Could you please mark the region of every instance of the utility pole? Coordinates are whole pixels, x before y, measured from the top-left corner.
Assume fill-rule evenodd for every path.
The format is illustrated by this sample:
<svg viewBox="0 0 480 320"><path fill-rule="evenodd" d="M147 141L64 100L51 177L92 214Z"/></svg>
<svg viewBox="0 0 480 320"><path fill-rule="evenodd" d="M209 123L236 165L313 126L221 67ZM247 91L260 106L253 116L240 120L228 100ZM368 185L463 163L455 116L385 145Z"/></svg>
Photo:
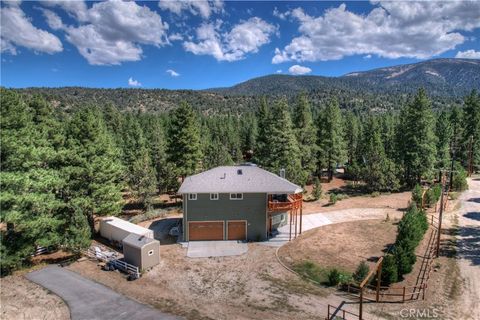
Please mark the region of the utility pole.
<svg viewBox="0 0 480 320"><path fill-rule="evenodd" d="M451 154L452 154L451 158L451 163L450 174L448 186L449 190L452 188L453 174L454 169L455 155L455 147L454 142L452 142L451 147Z"/></svg>

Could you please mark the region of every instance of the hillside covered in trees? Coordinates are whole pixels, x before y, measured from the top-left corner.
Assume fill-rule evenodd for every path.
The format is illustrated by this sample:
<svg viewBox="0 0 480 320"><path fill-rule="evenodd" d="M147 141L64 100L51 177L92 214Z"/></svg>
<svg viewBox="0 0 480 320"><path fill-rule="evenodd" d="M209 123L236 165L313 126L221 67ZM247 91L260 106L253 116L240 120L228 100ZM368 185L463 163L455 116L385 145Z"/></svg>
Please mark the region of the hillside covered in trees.
<svg viewBox="0 0 480 320"><path fill-rule="evenodd" d="M129 191L147 211L151 209L152 197L157 193L177 190L179 178L217 166L241 163L246 154L253 155L252 161L274 173L285 167L287 178L301 185L311 182L326 169L331 177L334 166L343 165L351 179L364 181L366 191L393 191L411 187L421 180L433 180L441 169L450 167L451 157L455 156L456 174L464 174L469 142L473 138L474 162L480 164L480 96L474 91L463 97L460 104L453 104L435 113L431 101L422 88L397 111L377 112L341 110L338 98L332 97L314 109L308 95L301 94L289 99L273 97L251 100L250 106L240 115L236 112L206 113L205 108L193 108L187 101L179 102L167 112L144 112L110 104L86 102L75 108L60 108L40 95L21 94L16 90L1 89L1 224L1 269L3 274L28 263L35 246L56 246L75 251L87 246L92 235L94 217L120 214L123 203L121 191Z"/></svg>
<svg viewBox="0 0 480 320"><path fill-rule="evenodd" d="M434 109L442 109L454 104L462 104L461 99L473 89L480 90L480 61L472 59L436 59L414 64L397 66L347 74L341 77L271 75L249 80L232 87L203 90L125 89L105 89L74 87L52 88L34 88L16 89L23 94L32 95L41 94L54 106L66 110L73 110L86 104L103 105L110 104L123 111L164 112L176 107L179 101L184 101L197 110L201 110L203 114L224 113L232 112L241 113L255 110L263 96L278 98L285 97L291 105L299 93L305 93L315 114L326 103L333 98L337 99L340 108L358 112L398 110L408 102L410 95L415 93L418 88L423 87L429 96Z"/></svg>

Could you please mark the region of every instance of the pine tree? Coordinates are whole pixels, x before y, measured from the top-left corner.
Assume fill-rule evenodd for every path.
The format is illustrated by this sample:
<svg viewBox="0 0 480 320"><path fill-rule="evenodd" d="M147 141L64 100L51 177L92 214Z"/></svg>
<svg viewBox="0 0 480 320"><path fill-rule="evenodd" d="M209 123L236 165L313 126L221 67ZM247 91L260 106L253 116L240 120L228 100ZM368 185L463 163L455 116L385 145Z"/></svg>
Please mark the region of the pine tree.
<svg viewBox="0 0 480 320"><path fill-rule="evenodd" d="M192 174L201 168L202 150L200 139L199 128L194 111L187 103L181 103L179 107L173 110L170 115L171 117L171 122L169 127L167 153L169 161L175 164L176 172L179 176L184 177Z"/></svg>
<svg viewBox="0 0 480 320"><path fill-rule="evenodd" d="M68 184L63 196L69 199L69 211L86 217L92 232L94 231L94 220L95 216L119 215L122 205L121 190L123 186L122 181L122 174L123 168L119 160L120 153L107 129L101 112L95 107L88 107L80 110L76 113L68 124L66 137L67 141L68 153L65 157L66 166L65 170L67 175ZM80 230L85 225L82 221L78 223ZM77 217L71 219L81 219Z"/></svg>
<svg viewBox="0 0 480 320"><path fill-rule="evenodd" d="M473 141L472 150L473 158L472 156L474 166L480 164L480 97L476 90L473 90L464 100L463 114L464 122L463 145L464 155L463 157L467 165L470 142Z"/></svg>
<svg viewBox="0 0 480 320"><path fill-rule="evenodd" d="M334 165L343 162L345 159L345 143L343 138L344 134L342 118L340 109L336 100L333 100L328 103L325 109L321 111L320 115L317 120L317 143L319 147L318 156L319 161L318 166L320 170L327 167L330 181L333 177Z"/></svg>
<svg viewBox="0 0 480 320"><path fill-rule="evenodd" d="M437 157L436 166L438 170L445 169L449 168L450 164L450 144L453 132L447 111L442 111L438 117L436 123L436 132L437 142L436 146L437 152L436 159Z"/></svg>
<svg viewBox="0 0 480 320"><path fill-rule="evenodd" d="M1 222L6 224L6 230L1 230L1 253L0 262L2 276L7 273L27 262L37 246L56 246L65 242L62 232L65 222L62 214L65 204L60 196L65 180L60 171L59 163L61 158L60 149L63 145L62 128L60 124L54 117L52 108L42 99L38 97L33 98L27 105L20 96L9 90L0 89L1 105L1 150L2 170L0 174Z"/></svg>
<svg viewBox="0 0 480 320"><path fill-rule="evenodd" d="M275 116L275 121L271 121L271 127L269 128L270 134L267 136L266 145L268 145L269 153L266 159L265 164L266 169L270 171L278 174L281 169L285 169L286 173L286 178L291 181L302 185L306 182L306 177L302 170L298 144L292 127L292 123L288 109L288 106L285 100L278 100L270 112Z"/></svg>
<svg viewBox="0 0 480 320"><path fill-rule="evenodd" d="M434 120L429 101L424 90L420 89L412 101L402 110L399 134L399 139L400 147L398 151L405 169L405 180L408 185L412 186L423 178L429 179L433 177L435 163L436 161L436 138L434 132Z"/></svg>
<svg viewBox="0 0 480 320"><path fill-rule="evenodd" d="M265 97L263 97L261 101L260 105L257 111L256 116L258 124L258 135L256 139L256 150L254 150L254 158L257 163L262 166L266 165L267 161L270 151L268 143L268 140L271 135L271 129L272 123L270 111Z"/></svg>
<svg viewBox="0 0 480 320"><path fill-rule="evenodd" d="M316 167L316 129L314 125L311 109L306 97L305 94L300 94L294 111L293 120L294 130L300 151L300 156L301 166L303 169L303 176L308 177L315 171Z"/></svg>

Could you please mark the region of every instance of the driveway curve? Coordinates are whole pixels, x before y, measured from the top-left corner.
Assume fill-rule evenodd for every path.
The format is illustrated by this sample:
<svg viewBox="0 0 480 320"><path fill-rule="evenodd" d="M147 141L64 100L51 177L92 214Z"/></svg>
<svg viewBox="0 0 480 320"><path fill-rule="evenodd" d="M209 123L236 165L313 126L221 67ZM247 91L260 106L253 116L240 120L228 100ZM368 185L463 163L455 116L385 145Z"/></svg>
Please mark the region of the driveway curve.
<svg viewBox="0 0 480 320"><path fill-rule="evenodd" d="M52 265L40 270L32 272L26 275L27 279L38 284L59 296L66 302L69 307L72 320L129 320L133 319L138 320L166 320L183 319L163 313L149 306L139 303L120 294L100 284L85 278L74 272L57 266Z"/></svg>
<svg viewBox="0 0 480 320"><path fill-rule="evenodd" d="M388 213L389 218L401 217L403 213L399 210L388 208L353 208L351 209L346 209L321 213L316 213L303 215L302 232L303 232L326 225L338 223L364 220L375 219L385 219ZM262 244L275 247L280 247L289 241L290 231L290 225L288 224L278 229L279 233L278 235L268 241L262 243Z"/></svg>

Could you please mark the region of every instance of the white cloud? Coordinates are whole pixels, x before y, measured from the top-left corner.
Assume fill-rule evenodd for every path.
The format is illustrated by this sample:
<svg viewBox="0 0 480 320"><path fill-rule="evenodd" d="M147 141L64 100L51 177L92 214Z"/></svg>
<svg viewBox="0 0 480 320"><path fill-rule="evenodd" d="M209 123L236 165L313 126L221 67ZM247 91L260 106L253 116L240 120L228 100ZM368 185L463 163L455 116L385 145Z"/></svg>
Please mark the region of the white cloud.
<svg viewBox="0 0 480 320"><path fill-rule="evenodd" d="M460 51L456 54L455 58L472 59L480 59L480 51L476 51L472 49L465 51Z"/></svg>
<svg viewBox="0 0 480 320"><path fill-rule="evenodd" d="M159 0L158 6L163 10L167 10L177 15L181 15L183 11L188 11L194 15L199 15L205 19L209 19L212 13L218 13L223 11L224 3L223 1L219 0L212 1L202 0Z"/></svg>
<svg viewBox="0 0 480 320"><path fill-rule="evenodd" d="M171 69L169 69L165 71L169 74L171 75L169 76L176 77L180 76L180 74L175 71Z"/></svg>
<svg viewBox="0 0 480 320"><path fill-rule="evenodd" d="M289 14L289 12L288 11L284 13L280 12L277 7L274 7L273 14L272 12L273 16L274 16L282 20L286 20L286 19Z"/></svg>
<svg viewBox="0 0 480 320"><path fill-rule="evenodd" d="M276 70L277 75L278 74L283 72L281 71L283 70L280 69Z"/></svg>
<svg viewBox="0 0 480 320"><path fill-rule="evenodd" d="M128 80L128 84L129 86L138 87L142 86L142 84L137 80L136 80L131 77Z"/></svg>
<svg viewBox="0 0 480 320"><path fill-rule="evenodd" d="M296 75L301 75L310 73L312 71L310 68L298 65L292 65L288 70L291 74Z"/></svg>
<svg viewBox="0 0 480 320"><path fill-rule="evenodd" d="M162 21L161 17L154 11L150 10L147 6L141 6L133 2L127 2L116 0L104 1L106 2L95 3L89 8L81 1L63 1L45 2L49 6L58 5L73 17L77 19L79 26L63 26L67 40L77 47L80 54L92 65L118 65L126 61L137 61L141 59L143 51L140 45L152 45L159 47L169 43L167 36L168 24ZM60 28L62 22L58 16L46 13L47 23L53 28Z"/></svg>
<svg viewBox="0 0 480 320"><path fill-rule="evenodd" d="M168 39L171 41L179 41L183 40L183 36L182 35L178 33L174 33L174 34L169 35Z"/></svg>
<svg viewBox="0 0 480 320"><path fill-rule="evenodd" d="M0 52L8 52L13 55L17 54L16 46L20 46L39 52L51 54L63 51L63 46L59 38L53 34L35 27L20 7L20 2L8 2L5 6L1 8L0 16L1 24L1 45Z"/></svg>
<svg viewBox="0 0 480 320"><path fill-rule="evenodd" d="M367 14L361 15L348 11L345 4L326 10L321 16L315 17L305 13L301 7L284 13L298 22L300 35L292 39L290 43L281 50L277 49L271 63L279 63L287 61L316 61L337 60L349 55L376 55L388 58L408 57L422 59L429 58L454 48L467 40L459 31L469 31L480 27L480 2L466 1L423 1L419 2L407 1L380 1L371 3L376 6Z"/></svg>
<svg viewBox="0 0 480 320"><path fill-rule="evenodd" d="M212 55L217 61L236 61L245 58L246 54L258 52L259 48L263 45L269 43L271 35L277 31L276 27L257 17L253 17L246 21L241 22L233 27L229 32L221 32L221 22L217 21L215 25L211 23L208 24L204 23L196 30L196 37L198 42L188 41L184 42L184 49L197 55Z"/></svg>
<svg viewBox="0 0 480 320"><path fill-rule="evenodd" d="M43 14L49 27L54 30L60 30L64 28L63 22L62 21L60 17L54 12L50 10L46 9L42 9Z"/></svg>

